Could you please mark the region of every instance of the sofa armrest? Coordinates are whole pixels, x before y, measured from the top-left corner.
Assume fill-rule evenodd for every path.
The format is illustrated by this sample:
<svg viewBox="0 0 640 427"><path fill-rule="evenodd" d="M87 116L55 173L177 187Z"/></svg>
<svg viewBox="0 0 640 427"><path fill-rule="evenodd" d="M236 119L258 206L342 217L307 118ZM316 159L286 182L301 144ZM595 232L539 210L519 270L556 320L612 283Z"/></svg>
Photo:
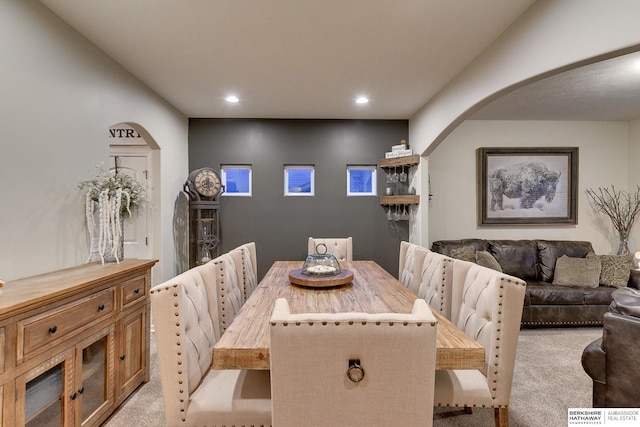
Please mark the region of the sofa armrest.
<svg viewBox="0 0 640 427"><path fill-rule="evenodd" d="M640 269L631 269L630 271L630 275L627 286L632 288L639 289L640 289Z"/></svg>
<svg viewBox="0 0 640 427"><path fill-rule="evenodd" d="M633 316L621 315L608 312L604 316L602 347L606 355L606 382L605 405L609 407L640 407L640 395L637 386L640 377L635 367L640 359L640 348L634 344L640 339L640 319Z"/></svg>
<svg viewBox="0 0 640 427"><path fill-rule="evenodd" d="M602 347L602 338L598 338L586 347L583 352L581 360L583 368L587 374L591 377L593 381L604 383L606 382L606 356Z"/></svg>

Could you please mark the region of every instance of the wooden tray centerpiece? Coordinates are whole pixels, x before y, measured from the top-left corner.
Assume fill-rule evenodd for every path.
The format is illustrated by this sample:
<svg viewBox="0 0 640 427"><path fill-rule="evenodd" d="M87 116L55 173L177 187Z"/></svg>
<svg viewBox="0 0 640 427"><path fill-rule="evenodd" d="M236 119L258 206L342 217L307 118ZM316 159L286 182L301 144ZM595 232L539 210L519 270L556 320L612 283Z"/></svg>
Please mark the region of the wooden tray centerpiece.
<svg viewBox="0 0 640 427"><path fill-rule="evenodd" d="M347 269L341 269L340 273L334 275L318 274L310 274L301 268L290 271L289 276L291 283L302 286L323 288L324 287L331 287L345 285L353 281L354 276L353 272Z"/></svg>

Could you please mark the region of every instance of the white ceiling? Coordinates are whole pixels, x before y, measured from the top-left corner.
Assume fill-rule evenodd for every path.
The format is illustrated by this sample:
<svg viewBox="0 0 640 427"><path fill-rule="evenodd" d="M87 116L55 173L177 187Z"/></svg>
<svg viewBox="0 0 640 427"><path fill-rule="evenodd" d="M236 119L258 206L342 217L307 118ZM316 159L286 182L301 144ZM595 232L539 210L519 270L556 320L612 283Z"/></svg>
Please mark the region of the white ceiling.
<svg viewBox="0 0 640 427"><path fill-rule="evenodd" d="M532 4L533 0L173 0L41 0L42 3L171 104L189 117L318 118L408 119L494 40ZM237 104L225 103L224 96L234 93L242 100ZM354 99L362 94L368 97L370 104L356 106Z"/></svg>
<svg viewBox="0 0 640 427"><path fill-rule="evenodd" d="M41 0L42 3L185 115L196 118L265 118L408 119L492 42L532 4L534 0L213 0ZM495 101L474 115L475 119L565 120L627 120L640 118L640 76L624 57L567 72L521 88ZM241 99L238 104L227 104L223 98L233 93ZM370 104L357 105L353 102L360 94L369 97Z"/></svg>
<svg viewBox="0 0 640 427"><path fill-rule="evenodd" d="M488 105L471 117L474 119L527 120L619 120L626 121L640 118L640 53L633 53L564 72L527 85L511 92Z"/></svg>

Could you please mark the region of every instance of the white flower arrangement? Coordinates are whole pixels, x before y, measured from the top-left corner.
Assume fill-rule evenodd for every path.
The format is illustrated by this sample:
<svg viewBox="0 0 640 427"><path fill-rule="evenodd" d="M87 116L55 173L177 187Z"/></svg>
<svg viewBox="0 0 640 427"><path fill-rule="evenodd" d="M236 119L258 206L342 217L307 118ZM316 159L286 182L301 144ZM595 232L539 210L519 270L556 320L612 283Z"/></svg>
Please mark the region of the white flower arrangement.
<svg viewBox="0 0 640 427"><path fill-rule="evenodd" d="M98 233L98 250L102 264L104 264L107 247L111 248L111 256L119 263L120 259L118 252L123 237L120 222L125 215L132 216L131 208L138 206L144 201L145 187L129 175L118 173L112 173L104 169L102 165L97 165L98 172L95 178L79 183L79 189L88 189L85 198L85 213L91 243L95 237L94 233L96 226L93 213L96 206L98 207L99 216ZM91 247L90 249L89 261L91 258Z"/></svg>

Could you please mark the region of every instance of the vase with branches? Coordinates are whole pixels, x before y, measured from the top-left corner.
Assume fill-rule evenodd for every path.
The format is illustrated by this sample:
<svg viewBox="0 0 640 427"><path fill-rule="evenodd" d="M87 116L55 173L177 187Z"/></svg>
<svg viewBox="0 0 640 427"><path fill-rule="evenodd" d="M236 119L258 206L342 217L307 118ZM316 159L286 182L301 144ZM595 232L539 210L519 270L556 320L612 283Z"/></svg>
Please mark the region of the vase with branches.
<svg viewBox="0 0 640 427"><path fill-rule="evenodd" d="M611 189L607 188L600 188L596 191L590 188L586 190L587 195L596 210L607 215L610 219L619 236L620 241L617 254L626 254L630 253L628 245L628 241L631 230L640 212L640 186L637 186L636 191L633 193L621 190L616 190L612 184Z"/></svg>
<svg viewBox="0 0 640 427"><path fill-rule="evenodd" d="M96 251L103 265L106 260L118 262L123 258L124 226L124 216L132 217L132 211L144 201L145 193L145 187L131 176L121 173L113 173L104 169L102 165L97 165L98 171L94 179L83 181L79 184L79 189L86 189L85 200L85 212L90 242L89 257L88 262L96 261L95 256Z"/></svg>

